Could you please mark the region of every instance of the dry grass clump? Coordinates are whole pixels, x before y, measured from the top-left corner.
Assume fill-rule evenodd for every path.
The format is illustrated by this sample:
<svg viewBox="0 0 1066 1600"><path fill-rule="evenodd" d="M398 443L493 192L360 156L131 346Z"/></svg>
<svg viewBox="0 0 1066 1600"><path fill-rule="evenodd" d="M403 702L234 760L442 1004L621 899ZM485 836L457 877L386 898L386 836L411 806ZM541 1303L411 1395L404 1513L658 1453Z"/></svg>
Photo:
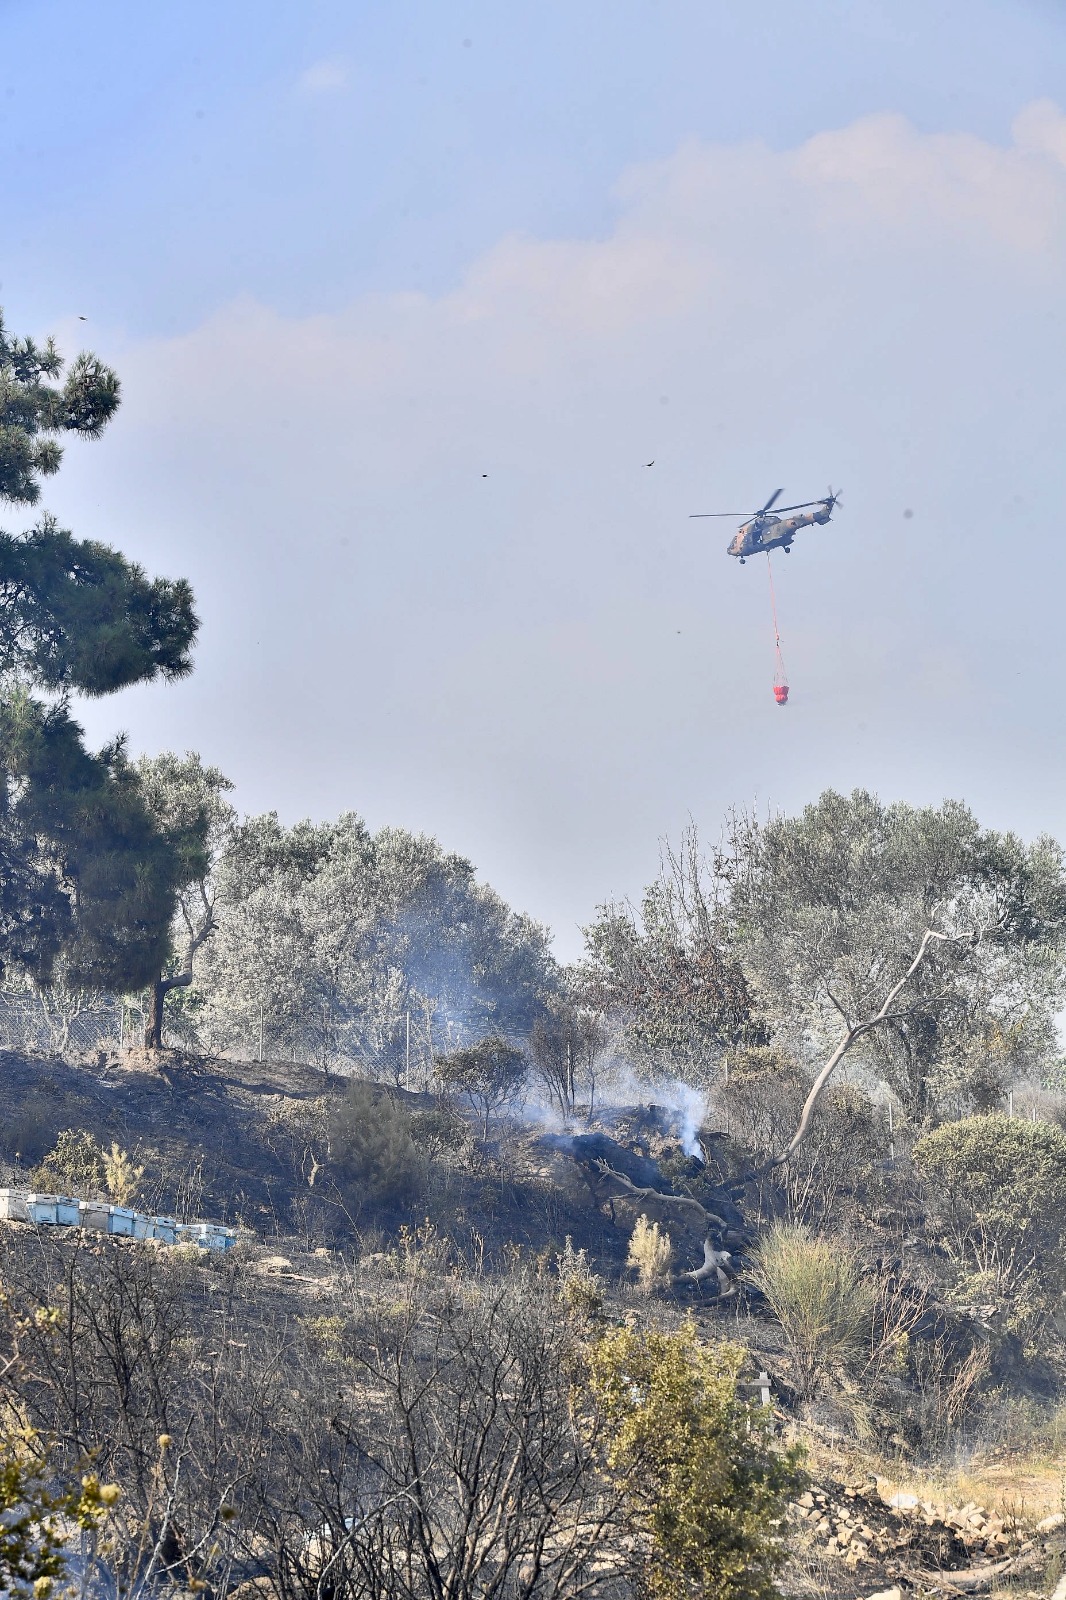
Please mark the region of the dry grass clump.
<svg viewBox="0 0 1066 1600"><path fill-rule="evenodd" d="M874 1288L863 1279L859 1257L837 1240L815 1237L799 1224L776 1224L757 1247L754 1277L785 1333L796 1390L804 1399L813 1395L824 1377L853 1363L867 1347L874 1308Z"/></svg>
<svg viewBox="0 0 1066 1600"><path fill-rule="evenodd" d="M626 1266L637 1270L637 1286L641 1293L649 1296L658 1284L667 1278L674 1253L672 1242L668 1233L661 1231L658 1222L650 1222L643 1214L637 1218L630 1240Z"/></svg>

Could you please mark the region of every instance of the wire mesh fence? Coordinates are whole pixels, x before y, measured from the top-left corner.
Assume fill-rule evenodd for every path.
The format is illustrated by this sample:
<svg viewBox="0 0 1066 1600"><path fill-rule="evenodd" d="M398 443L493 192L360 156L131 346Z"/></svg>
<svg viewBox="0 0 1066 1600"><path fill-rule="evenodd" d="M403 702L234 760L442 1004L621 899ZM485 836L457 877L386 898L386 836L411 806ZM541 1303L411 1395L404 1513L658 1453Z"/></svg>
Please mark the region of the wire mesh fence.
<svg viewBox="0 0 1066 1600"><path fill-rule="evenodd" d="M135 1009L119 997L107 994L0 986L0 1048L50 1054L87 1054L99 1049L112 1049L135 1038Z"/></svg>
<svg viewBox="0 0 1066 1600"><path fill-rule="evenodd" d="M192 1019L179 1009L168 1015L164 1028L164 1045L237 1062L285 1061L309 1063L332 1072L359 1074L412 1089L428 1089L432 1076L433 1056L405 1024L401 1049L382 1047L378 1041L354 1037L338 1029L325 1029L318 1016L273 1018L264 1008L250 1029L231 1031L224 1040L201 1036ZM141 1045L148 1013L145 998L65 988L61 986L0 985L0 1049L77 1058Z"/></svg>

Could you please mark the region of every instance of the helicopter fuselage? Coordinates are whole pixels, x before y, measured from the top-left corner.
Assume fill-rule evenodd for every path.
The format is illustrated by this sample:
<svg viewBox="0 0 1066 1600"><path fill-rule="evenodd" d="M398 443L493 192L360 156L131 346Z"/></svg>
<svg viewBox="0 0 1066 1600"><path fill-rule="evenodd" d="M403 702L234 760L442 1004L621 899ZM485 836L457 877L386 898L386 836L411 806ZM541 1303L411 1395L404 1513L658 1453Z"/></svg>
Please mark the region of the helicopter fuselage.
<svg viewBox="0 0 1066 1600"><path fill-rule="evenodd" d="M727 548L727 553L743 562L749 556L778 548L788 551L797 532L806 526L827 524L830 520L834 504L828 499L811 511L797 515L782 517L769 512L761 512L740 526Z"/></svg>

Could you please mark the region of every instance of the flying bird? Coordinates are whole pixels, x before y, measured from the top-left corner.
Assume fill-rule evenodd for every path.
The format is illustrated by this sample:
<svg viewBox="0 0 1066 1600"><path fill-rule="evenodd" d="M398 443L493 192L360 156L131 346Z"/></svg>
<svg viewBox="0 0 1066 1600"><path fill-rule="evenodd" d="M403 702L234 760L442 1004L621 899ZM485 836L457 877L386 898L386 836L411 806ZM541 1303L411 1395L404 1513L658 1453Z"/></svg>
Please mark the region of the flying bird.
<svg viewBox="0 0 1066 1600"><path fill-rule="evenodd" d="M82 315L79 314L79 320L83 321L88 320L86 316Z"/></svg>
<svg viewBox="0 0 1066 1600"><path fill-rule="evenodd" d="M643 465L646 467L652 467L656 463L654 459Z"/></svg>

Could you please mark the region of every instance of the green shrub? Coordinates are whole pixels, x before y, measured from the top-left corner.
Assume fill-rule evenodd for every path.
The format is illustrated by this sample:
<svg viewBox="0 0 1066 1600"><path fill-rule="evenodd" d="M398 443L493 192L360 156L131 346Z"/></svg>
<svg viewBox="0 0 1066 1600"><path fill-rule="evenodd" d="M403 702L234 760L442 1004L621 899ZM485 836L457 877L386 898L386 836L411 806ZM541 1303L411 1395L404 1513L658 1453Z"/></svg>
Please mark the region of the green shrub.
<svg viewBox="0 0 1066 1600"><path fill-rule="evenodd" d="M590 1388L607 1435L607 1467L624 1492L647 1555L642 1589L656 1600L770 1600L778 1594L773 1580L786 1554L776 1531L788 1497L799 1485L796 1455L774 1451L769 1420L762 1408L739 1399L736 1383L746 1352L732 1344L701 1345L690 1323L676 1333L639 1333L626 1329L607 1332L589 1354Z"/></svg>
<svg viewBox="0 0 1066 1600"><path fill-rule="evenodd" d="M86 1130L66 1129L59 1133L56 1145L30 1176L32 1183L42 1191L52 1191L90 1198L102 1197L105 1190L105 1167L103 1155L92 1134Z"/></svg>
<svg viewBox="0 0 1066 1600"><path fill-rule="evenodd" d="M101 1483L95 1473L82 1476L80 1488L59 1487L40 1438L30 1429L0 1436L0 1583L11 1600L47 1600L52 1594L65 1595L72 1592L66 1584L68 1556L76 1553L78 1531L88 1532L98 1527L120 1495L117 1485Z"/></svg>
<svg viewBox="0 0 1066 1600"><path fill-rule="evenodd" d="M417 1157L411 1133L411 1120L406 1108L381 1088L361 1080L352 1080L344 1097L332 1115L329 1140L330 1160L336 1174L353 1186L360 1199L373 1203L386 1204L413 1195L418 1171Z"/></svg>
<svg viewBox="0 0 1066 1600"><path fill-rule="evenodd" d="M135 1204L140 1194L145 1167L136 1165L130 1155L113 1140L109 1151L101 1151L104 1184L110 1199L118 1205L130 1207Z"/></svg>
<svg viewBox="0 0 1066 1600"><path fill-rule="evenodd" d="M823 1377L854 1362L867 1347L875 1305L875 1289L863 1278L859 1258L839 1241L813 1237L802 1225L778 1224L759 1243L753 1276L778 1320L786 1337L797 1392L804 1398L814 1393Z"/></svg>
<svg viewBox="0 0 1066 1600"><path fill-rule="evenodd" d="M935 1230L960 1266L984 1274L1001 1294L1016 1294L1032 1282L1054 1289L1061 1281L1066 1233L1066 1134L1058 1127L993 1113L949 1123L922 1138L913 1149L914 1164L926 1187Z"/></svg>

